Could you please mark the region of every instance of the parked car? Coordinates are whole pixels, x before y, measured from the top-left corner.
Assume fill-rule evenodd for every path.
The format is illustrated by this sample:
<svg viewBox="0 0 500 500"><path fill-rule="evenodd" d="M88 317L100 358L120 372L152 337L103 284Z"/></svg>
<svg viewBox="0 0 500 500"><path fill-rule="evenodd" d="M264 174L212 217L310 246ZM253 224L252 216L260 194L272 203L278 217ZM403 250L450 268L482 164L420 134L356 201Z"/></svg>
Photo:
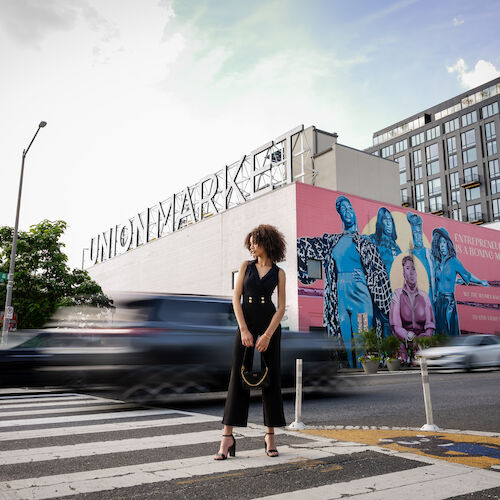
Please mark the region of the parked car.
<svg viewBox="0 0 500 500"><path fill-rule="evenodd" d="M454 368L463 369L468 371L477 368L500 366L500 336L485 334L476 334L452 338L447 346L429 348L422 351L421 355L425 357L429 368Z"/></svg>
<svg viewBox="0 0 500 500"><path fill-rule="evenodd" d="M4 386L60 386L71 388L105 385L118 388L124 398L137 401L168 399L172 394L215 392L227 390L233 345L237 324L230 299L188 295L156 295L144 294L122 297L116 301L117 308L107 314L98 310L91 314L78 308L58 315L52 323L25 342L11 349L0 351L0 384ZM293 387L295 382L295 358L303 359L303 385L328 390L335 382L337 364L334 360L335 343L322 333L282 330L282 387Z"/></svg>

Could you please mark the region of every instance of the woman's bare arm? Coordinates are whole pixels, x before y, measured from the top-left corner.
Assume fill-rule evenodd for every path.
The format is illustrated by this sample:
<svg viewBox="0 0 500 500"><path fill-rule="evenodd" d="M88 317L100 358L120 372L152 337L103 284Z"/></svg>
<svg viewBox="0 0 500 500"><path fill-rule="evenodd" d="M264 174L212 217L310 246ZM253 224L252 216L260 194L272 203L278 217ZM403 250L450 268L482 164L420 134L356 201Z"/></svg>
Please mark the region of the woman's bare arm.
<svg viewBox="0 0 500 500"><path fill-rule="evenodd" d="M274 332L280 323L285 311L286 303L286 277L285 272L281 269L279 269L278 280L278 306L271 320L271 321L263 335L257 340L256 347L259 352L265 351Z"/></svg>

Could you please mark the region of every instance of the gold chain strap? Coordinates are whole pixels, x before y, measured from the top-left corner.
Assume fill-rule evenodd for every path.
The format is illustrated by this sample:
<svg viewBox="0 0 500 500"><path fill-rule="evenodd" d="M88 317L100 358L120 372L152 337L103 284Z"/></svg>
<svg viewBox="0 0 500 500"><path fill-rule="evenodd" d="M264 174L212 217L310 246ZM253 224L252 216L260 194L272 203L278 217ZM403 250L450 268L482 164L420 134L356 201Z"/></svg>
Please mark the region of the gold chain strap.
<svg viewBox="0 0 500 500"><path fill-rule="evenodd" d="M244 365L242 365L241 368L241 374L242 378L245 382L247 384L252 387L255 387L260 385L265 379L268 373L268 369L267 365L266 365L264 373L262 377L259 381L254 384L250 382L245 378L244 371Z"/></svg>

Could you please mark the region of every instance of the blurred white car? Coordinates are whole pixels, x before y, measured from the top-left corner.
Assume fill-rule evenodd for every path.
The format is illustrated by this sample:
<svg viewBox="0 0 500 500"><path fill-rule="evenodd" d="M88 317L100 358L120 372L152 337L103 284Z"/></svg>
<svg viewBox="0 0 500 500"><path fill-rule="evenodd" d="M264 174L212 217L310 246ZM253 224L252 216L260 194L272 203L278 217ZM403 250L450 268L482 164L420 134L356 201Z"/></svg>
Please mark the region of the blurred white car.
<svg viewBox="0 0 500 500"><path fill-rule="evenodd" d="M484 334L457 337L453 338L448 345L441 347L435 347L423 350L420 354L425 357L429 368L457 368L467 370L478 368L500 366L500 336Z"/></svg>

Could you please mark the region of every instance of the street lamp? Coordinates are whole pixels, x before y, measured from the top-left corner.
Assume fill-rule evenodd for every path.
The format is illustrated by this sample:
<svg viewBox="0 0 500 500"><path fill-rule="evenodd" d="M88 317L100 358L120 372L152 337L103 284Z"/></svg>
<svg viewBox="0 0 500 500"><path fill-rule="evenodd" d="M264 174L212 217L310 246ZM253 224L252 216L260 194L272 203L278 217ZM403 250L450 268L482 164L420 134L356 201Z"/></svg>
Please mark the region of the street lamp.
<svg viewBox="0 0 500 500"><path fill-rule="evenodd" d="M27 154L37 135L41 128L45 127L48 124L44 121L41 121L36 132L28 146L23 152L18 194L16 215L10 262L6 292L6 296L2 334L2 341L7 341L9 322L10 324L11 315L9 312L11 308L13 285L16 253L17 249L18 229L19 218L24 169L25 159Z"/></svg>

